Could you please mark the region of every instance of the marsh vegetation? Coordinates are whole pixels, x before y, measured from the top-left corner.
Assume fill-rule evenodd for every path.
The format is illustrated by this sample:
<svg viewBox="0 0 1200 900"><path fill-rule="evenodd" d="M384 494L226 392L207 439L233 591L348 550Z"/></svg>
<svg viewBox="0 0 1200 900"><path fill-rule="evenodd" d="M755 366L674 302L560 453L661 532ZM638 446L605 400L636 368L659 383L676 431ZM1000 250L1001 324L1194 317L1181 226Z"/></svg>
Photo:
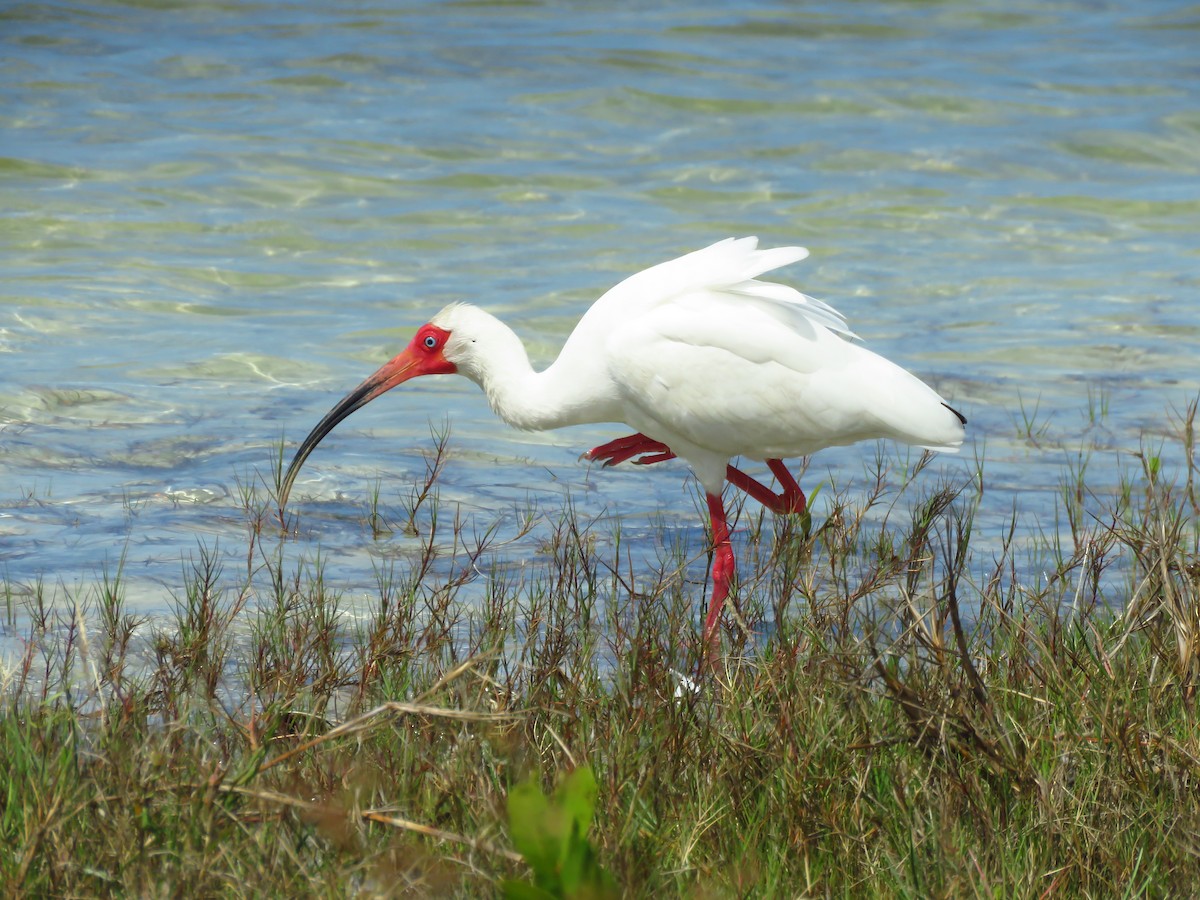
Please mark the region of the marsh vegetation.
<svg viewBox="0 0 1200 900"><path fill-rule="evenodd" d="M1175 416L1173 436L1130 456L1117 486L1093 486L1085 452L1063 470L1058 518L1032 534L1016 526L985 534L974 518L988 479L984 462L954 481L879 458L849 484L824 484L826 516L776 518L742 507L738 612L726 615L720 668L699 673L704 552L663 535L659 566L634 565L615 521L584 517L568 503L550 515L511 516L540 548L534 563L507 567L491 523L458 514L437 492L448 441L438 443L424 484L394 495L378 485L364 489L363 540L404 532L418 550L379 564L375 596L352 602L326 580L319 555L290 566L281 552L297 514L279 523L270 475L241 485L247 523L244 573L222 572L216 555L201 547L185 569L169 621L146 622L126 608L119 567L96 590L64 606L44 584L5 584L8 618L28 623L22 659L4 675L0 752L9 772L0 812L0 875L10 892L31 895L485 895L535 878L512 838L509 795L531 779L547 793L585 765L596 781L588 850L624 895L1154 896L1191 894L1200 876L1200 747L1195 695L1200 672L1200 569L1193 405Z"/></svg>

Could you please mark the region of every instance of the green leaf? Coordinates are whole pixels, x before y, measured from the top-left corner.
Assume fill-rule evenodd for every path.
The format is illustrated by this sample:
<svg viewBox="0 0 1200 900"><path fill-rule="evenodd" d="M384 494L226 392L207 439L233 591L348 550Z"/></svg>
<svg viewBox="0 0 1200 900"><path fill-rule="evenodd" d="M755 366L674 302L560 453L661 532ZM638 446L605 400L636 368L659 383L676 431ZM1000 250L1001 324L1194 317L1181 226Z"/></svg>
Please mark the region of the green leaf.
<svg viewBox="0 0 1200 900"><path fill-rule="evenodd" d="M503 886L506 898L585 898L595 900L619 896L615 881L599 864L595 851L587 838L593 819L598 792L595 776L589 767L580 767L562 780L551 799L546 798L532 779L510 789L508 800L510 835L513 843L533 871L533 884L506 881Z"/></svg>
<svg viewBox="0 0 1200 900"><path fill-rule="evenodd" d="M567 835L576 834L581 838L586 838L590 828L598 795L598 787L593 773L590 767L584 766L576 769L564 779L556 791L555 799L568 818Z"/></svg>
<svg viewBox="0 0 1200 900"><path fill-rule="evenodd" d="M504 880L501 885L506 900L556 900L557 895L527 882L521 882L513 880Z"/></svg>
<svg viewBox="0 0 1200 900"><path fill-rule="evenodd" d="M557 886L557 870L561 852L560 841L550 826L551 812L549 802L535 782L531 779L511 788L507 799L510 833L513 844L534 871L536 883L552 888Z"/></svg>

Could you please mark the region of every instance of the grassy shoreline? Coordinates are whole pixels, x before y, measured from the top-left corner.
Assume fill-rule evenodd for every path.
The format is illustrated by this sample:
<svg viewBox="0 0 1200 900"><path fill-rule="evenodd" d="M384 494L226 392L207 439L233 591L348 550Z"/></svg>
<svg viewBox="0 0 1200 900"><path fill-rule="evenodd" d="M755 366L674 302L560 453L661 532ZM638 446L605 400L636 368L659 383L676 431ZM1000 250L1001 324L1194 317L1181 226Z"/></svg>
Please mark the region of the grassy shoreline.
<svg viewBox="0 0 1200 900"><path fill-rule="evenodd" d="M1116 492L1092 492L1084 465L1070 468L1062 488L1064 521L1046 529L1042 577L1027 582L1012 530L972 549L982 473L964 485L880 469L834 497L824 521L776 520L746 506L738 615L726 615L723 667L689 692L676 673L696 674L703 586L686 582L687 549L668 552L657 572L632 567L617 532L601 554L590 522L566 505L536 566L490 572L480 600L459 593L478 573L488 538L447 517L436 523L438 458L408 510L386 511L372 498L369 529L404 520L423 534L425 553L404 570L382 569L372 609L353 617L317 561L285 572L268 492L244 488L250 533L244 585L223 589L218 564L202 551L176 605L175 623L155 631L142 665L132 661L139 621L125 610L118 571L81 619L63 628L34 591L25 657L4 679L0 756L9 766L0 818L0 879L10 893L38 895L488 895L532 876L514 847L506 803L514 787L532 776L548 793L567 773L587 764L598 782L591 845L625 895L1159 896L1191 894L1200 880L1200 738L1195 705L1200 666L1200 510L1195 485L1193 403L1172 439L1183 466L1171 472L1151 453ZM438 561L435 530L454 529L455 558Z"/></svg>

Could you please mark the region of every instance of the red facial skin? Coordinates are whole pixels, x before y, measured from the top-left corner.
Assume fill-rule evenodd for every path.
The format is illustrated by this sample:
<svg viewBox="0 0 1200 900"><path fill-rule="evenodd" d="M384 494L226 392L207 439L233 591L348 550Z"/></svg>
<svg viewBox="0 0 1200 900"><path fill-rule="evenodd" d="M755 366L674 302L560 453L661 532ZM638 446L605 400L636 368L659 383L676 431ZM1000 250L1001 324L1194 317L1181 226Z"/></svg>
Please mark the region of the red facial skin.
<svg viewBox="0 0 1200 900"><path fill-rule="evenodd" d="M399 354L382 366L335 405L308 435L298 449L283 480L279 495L280 510L284 507L295 479L303 463L320 442L334 427L351 414L374 399L406 381L419 376L435 374L452 374L458 371L456 366L444 357L444 349L451 333L432 324L425 324L418 331L407 347Z"/></svg>

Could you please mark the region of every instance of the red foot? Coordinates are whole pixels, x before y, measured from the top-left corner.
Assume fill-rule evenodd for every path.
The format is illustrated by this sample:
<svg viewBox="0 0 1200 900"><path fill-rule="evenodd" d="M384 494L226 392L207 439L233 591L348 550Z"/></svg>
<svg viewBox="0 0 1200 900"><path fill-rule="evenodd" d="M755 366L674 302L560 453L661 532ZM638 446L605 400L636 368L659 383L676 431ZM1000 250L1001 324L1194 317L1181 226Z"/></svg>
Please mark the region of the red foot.
<svg viewBox="0 0 1200 900"><path fill-rule="evenodd" d="M675 455L667 445L649 438L643 434L637 433L605 443L586 452L583 456L590 460L602 460L605 467L616 465L643 454L648 454L638 459L634 459L634 464L647 465L674 459Z"/></svg>

